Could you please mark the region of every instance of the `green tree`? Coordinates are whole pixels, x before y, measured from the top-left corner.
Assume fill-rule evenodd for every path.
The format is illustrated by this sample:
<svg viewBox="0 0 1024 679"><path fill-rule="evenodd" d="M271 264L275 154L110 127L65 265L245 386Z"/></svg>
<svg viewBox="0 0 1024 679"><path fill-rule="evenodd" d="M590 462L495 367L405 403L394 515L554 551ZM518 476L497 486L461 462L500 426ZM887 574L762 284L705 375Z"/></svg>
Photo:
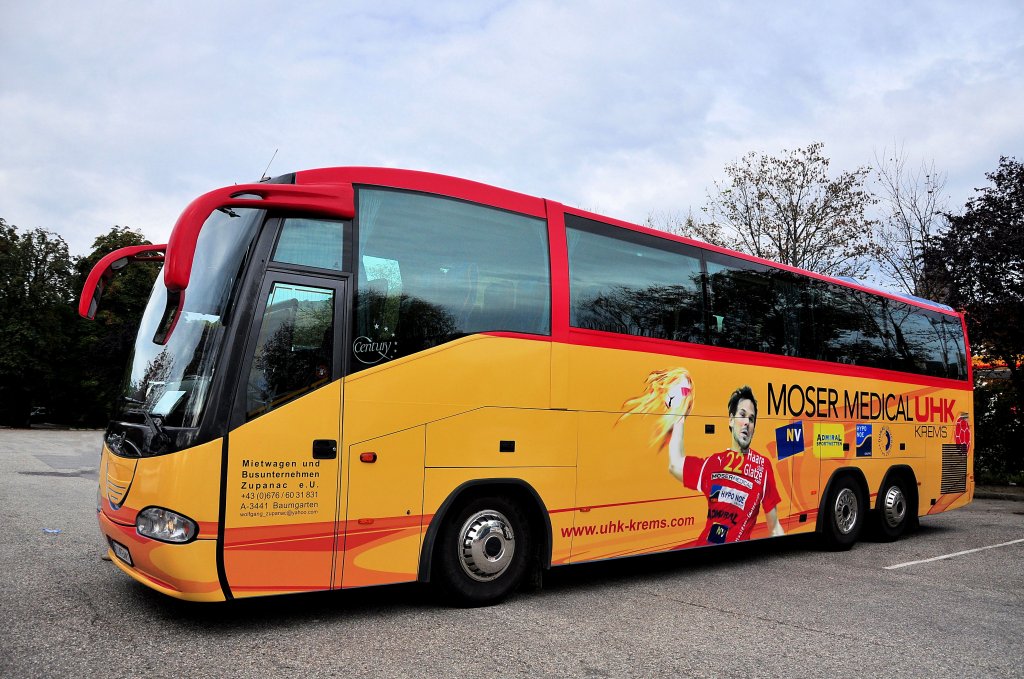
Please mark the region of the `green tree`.
<svg viewBox="0 0 1024 679"><path fill-rule="evenodd" d="M1024 421L1019 397L1009 380L988 378L977 380L974 396L975 408L975 431L976 473L981 483L1004 482L1015 480L1020 484L1024 479L1024 457L1020 450L1020 443L1024 438Z"/></svg>
<svg viewBox="0 0 1024 679"><path fill-rule="evenodd" d="M74 409L69 415L71 421L86 425L103 425L116 405L116 400L120 394L126 366L132 351L140 320L146 306L153 283L161 268L158 263L136 262L119 272L106 287L100 307L93 322L79 318L74 335L74 348L79 360L74 371L78 379L75 386ZM123 226L115 226L95 239L92 252L75 263L76 277L76 297L80 294L86 278L93 267L102 257L119 248L150 243L140 232Z"/></svg>
<svg viewBox="0 0 1024 679"><path fill-rule="evenodd" d="M679 224L693 230L691 235L702 240L779 262L826 274L861 276L866 273L875 254L872 237L877 223L867 217L867 209L876 199L864 186L871 169L863 166L830 178L829 160L823 153L823 143L813 143L806 147L784 152L778 157L749 153L725 168L727 180L715 183L716 191L709 194L709 203L704 209L710 222Z"/></svg>
<svg viewBox="0 0 1024 679"><path fill-rule="evenodd" d="M17 227L0 218L0 422L16 426L27 426L33 406L58 409L64 375L61 371L69 349L68 333L71 321L71 306L72 264L66 243L60 236L39 228L19 234Z"/></svg>
<svg viewBox="0 0 1024 679"><path fill-rule="evenodd" d="M927 253L928 270L936 277L934 285L945 292L945 302L965 312L973 354L1004 365L1007 378L1005 385L980 384L975 398L978 438L979 464L1006 471L1024 472L1024 455L1020 447L1020 436L1024 429L1024 333L1020 332L1024 325L1024 165L1012 158L1002 157L996 171L985 174L991 185L976 190L977 194L968 201L962 215L948 215L949 228ZM985 460L985 456L1010 455L1010 459Z"/></svg>

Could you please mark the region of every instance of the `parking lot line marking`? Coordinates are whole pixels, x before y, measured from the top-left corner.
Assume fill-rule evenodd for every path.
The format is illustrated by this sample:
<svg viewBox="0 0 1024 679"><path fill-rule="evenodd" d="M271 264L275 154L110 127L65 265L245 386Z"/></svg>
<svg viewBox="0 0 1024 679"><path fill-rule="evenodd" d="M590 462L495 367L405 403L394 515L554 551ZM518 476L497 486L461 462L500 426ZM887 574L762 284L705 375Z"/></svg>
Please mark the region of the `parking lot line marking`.
<svg viewBox="0 0 1024 679"><path fill-rule="evenodd" d="M925 563L952 558L954 557L982 551L995 548L1002 547L1024 542L1024 538L1019 539L997 544L958 552L934 557L926 559L918 560L884 567L884 569L889 570Z"/></svg>

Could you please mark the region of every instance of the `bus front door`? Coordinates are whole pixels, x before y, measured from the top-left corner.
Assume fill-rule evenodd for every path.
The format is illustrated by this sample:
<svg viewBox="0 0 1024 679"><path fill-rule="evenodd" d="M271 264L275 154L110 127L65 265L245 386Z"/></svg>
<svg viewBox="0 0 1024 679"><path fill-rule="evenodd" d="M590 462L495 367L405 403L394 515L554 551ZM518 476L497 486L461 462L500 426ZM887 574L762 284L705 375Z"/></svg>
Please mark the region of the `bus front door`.
<svg viewBox="0 0 1024 679"><path fill-rule="evenodd" d="M334 577L342 457L337 449L341 438L342 383L339 347L344 345L345 281L333 278L270 272L264 280L242 363L233 416L237 426L229 433L223 533L223 574L234 597L331 589Z"/></svg>

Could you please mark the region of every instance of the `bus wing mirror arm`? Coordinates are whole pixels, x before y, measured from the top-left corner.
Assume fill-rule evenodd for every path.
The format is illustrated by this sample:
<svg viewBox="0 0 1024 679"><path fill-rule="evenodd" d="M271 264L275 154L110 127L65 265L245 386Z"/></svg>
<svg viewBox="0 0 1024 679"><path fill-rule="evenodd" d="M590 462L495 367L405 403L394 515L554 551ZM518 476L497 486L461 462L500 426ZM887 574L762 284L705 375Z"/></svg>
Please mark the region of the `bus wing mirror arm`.
<svg viewBox="0 0 1024 679"><path fill-rule="evenodd" d="M117 273L123 270L131 263L137 261L163 261L166 244L159 245L141 245L124 247L107 254L96 263L86 279L79 301L78 311L80 316L90 320L94 320L103 293L107 285Z"/></svg>

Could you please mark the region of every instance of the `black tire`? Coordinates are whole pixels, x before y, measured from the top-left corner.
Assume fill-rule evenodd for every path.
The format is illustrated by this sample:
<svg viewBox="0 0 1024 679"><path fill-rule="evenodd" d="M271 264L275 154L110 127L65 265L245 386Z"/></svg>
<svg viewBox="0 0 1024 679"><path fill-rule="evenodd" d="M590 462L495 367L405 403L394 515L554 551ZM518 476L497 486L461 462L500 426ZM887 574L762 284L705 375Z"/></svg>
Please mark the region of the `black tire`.
<svg viewBox="0 0 1024 679"><path fill-rule="evenodd" d="M441 528L435 548L434 579L448 600L460 606L484 606L499 603L517 588L523 580L529 564L533 564L534 541L529 529L529 524L523 512L506 496L473 498L449 516Z"/></svg>
<svg viewBox="0 0 1024 679"><path fill-rule="evenodd" d="M909 493L909 487L904 477L898 474L892 474L885 482L878 497L874 520L875 537L881 541L891 541L895 540L905 533L913 524L916 517L915 508L911 507L911 497Z"/></svg>
<svg viewBox="0 0 1024 679"><path fill-rule="evenodd" d="M869 509L861 487L853 478L847 475L835 479L821 508L822 524L822 539L826 548L833 551L842 551L849 550L857 540L863 527L865 515Z"/></svg>

